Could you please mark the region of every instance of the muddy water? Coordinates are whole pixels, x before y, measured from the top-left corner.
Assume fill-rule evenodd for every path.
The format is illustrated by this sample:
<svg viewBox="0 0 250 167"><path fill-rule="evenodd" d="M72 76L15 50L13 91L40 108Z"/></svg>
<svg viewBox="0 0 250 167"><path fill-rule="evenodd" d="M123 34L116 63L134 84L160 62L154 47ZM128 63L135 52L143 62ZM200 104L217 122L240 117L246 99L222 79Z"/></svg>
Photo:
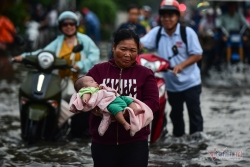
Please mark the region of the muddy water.
<svg viewBox="0 0 250 167"><path fill-rule="evenodd" d="M180 138L171 137L172 125L169 119L167 127L170 132L161 142L150 146L150 150L149 167L163 166L180 167L189 166L243 166L250 167L250 91L250 87L230 87L222 88L220 84L219 86L205 84L209 86L203 86L203 90L201 98L201 104L204 121L204 132L201 138L187 135ZM12 82L8 83L2 79L0 82L0 167L14 167L18 166L33 167L56 167L93 166L93 162L91 158L90 145L89 140L85 140L64 138L57 142L40 142L34 145L30 146L22 141L20 135L20 127L17 95L19 83L25 75L25 73L19 73ZM186 110L184 113L186 125L186 131L188 134L188 118ZM168 105L167 110L171 110ZM237 153L238 157L233 156Z"/></svg>

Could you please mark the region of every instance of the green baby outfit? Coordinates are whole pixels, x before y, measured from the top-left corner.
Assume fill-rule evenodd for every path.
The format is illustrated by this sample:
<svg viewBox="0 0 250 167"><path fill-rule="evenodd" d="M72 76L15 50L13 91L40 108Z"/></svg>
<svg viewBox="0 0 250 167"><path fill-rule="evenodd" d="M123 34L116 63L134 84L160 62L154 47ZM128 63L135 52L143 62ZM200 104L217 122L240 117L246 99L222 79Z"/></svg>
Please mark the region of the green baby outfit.
<svg viewBox="0 0 250 167"><path fill-rule="evenodd" d="M134 101L130 98L125 96L120 96L118 97L107 106L108 111L112 114L115 115L119 112L124 110L127 106L131 104Z"/></svg>
<svg viewBox="0 0 250 167"><path fill-rule="evenodd" d="M81 88L78 92L78 93L81 98L83 95L83 94L90 93L91 95L99 91L100 89L99 88L91 87L87 87L85 88Z"/></svg>

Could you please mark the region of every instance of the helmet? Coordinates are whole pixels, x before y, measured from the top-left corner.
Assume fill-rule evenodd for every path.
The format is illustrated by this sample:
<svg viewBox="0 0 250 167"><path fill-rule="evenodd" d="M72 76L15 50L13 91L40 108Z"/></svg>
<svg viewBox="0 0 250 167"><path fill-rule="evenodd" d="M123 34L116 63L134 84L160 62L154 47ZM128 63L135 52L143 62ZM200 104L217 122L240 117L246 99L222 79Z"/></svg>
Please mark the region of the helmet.
<svg viewBox="0 0 250 167"><path fill-rule="evenodd" d="M171 11L176 12L179 16L180 14L179 4L178 1L174 0L163 0L160 5L159 12L160 15L164 13L165 12Z"/></svg>
<svg viewBox="0 0 250 167"><path fill-rule="evenodd" d="M61 27L61 23L65 20L69 20L68 19L72 20L76 22L76 26L79 26L79 20L76 14L70 11L66 11L62 13L61 13L59 17L58 18L58 23L59 29Z"/></svg>
<svg viewBox="0 0 250 167"><path fill-rule="evenodd" d="M144 11L151 12L151 7L146 5L145 4L142 8Z"/></svg>
<svg viewBox="0 0 250 167"><path fill-rule="evenodd" d="M214 12L213 8L209 8L206 10L206 14L209 15L213 15L214 13Z"/></svg>

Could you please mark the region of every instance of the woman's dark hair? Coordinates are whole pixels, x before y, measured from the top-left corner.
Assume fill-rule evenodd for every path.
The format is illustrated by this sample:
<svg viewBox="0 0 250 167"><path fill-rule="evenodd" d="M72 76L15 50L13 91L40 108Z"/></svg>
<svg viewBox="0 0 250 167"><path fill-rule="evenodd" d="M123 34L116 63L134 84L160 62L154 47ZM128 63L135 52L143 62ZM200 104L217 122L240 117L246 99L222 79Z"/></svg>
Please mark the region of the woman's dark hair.
<svg viewBox="0 0 250 167"><path fill-rule="evenodd" d="M140 7L135 4L130 4L127 8L127 12L130 12L131 9L136 9L140 10Z"/></svg>
<svg viewBox="0 0 250 167"><path fill-rule="evenodd" d="M114 47L116 47L121 41L125 40L134 39L134 40L137 45L137 48L139 52L140 45L140 41L139 37L135 32L134 30L126 28L122 29L121 29L116 32L114 36Z"/></svg>

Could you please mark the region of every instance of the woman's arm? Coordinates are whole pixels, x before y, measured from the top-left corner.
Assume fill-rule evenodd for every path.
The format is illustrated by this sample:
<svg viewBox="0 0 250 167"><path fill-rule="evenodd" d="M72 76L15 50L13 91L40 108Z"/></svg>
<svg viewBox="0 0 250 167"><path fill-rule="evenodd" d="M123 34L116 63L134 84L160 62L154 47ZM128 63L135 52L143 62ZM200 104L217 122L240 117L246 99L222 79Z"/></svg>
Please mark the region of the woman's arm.
<svg viewBox="0 0 250 167"><path fill-rule="evenodd" d="M36 55L43 50L50 51L56 54L55 52L56 50L56 46L58 42L58 40L56 39L50 43L45 47L42 49L37 50L32 52L25 52L20 55L23 57L24 57L28 55Z"/></svg>
<svg viewBox="0 0 250 167"><path fill-rule="evenodd" d="M36 55L43 50L51 51L52 52L56 54L55 51L56 53L56 46L58 42L58 39L56 39L50 43L43 49L39 49L35 51L31 52L25 52L18 56L16 56L13 58L17 61L22 61L23 59L24 58L29 55L35 56Z"/></svg>

